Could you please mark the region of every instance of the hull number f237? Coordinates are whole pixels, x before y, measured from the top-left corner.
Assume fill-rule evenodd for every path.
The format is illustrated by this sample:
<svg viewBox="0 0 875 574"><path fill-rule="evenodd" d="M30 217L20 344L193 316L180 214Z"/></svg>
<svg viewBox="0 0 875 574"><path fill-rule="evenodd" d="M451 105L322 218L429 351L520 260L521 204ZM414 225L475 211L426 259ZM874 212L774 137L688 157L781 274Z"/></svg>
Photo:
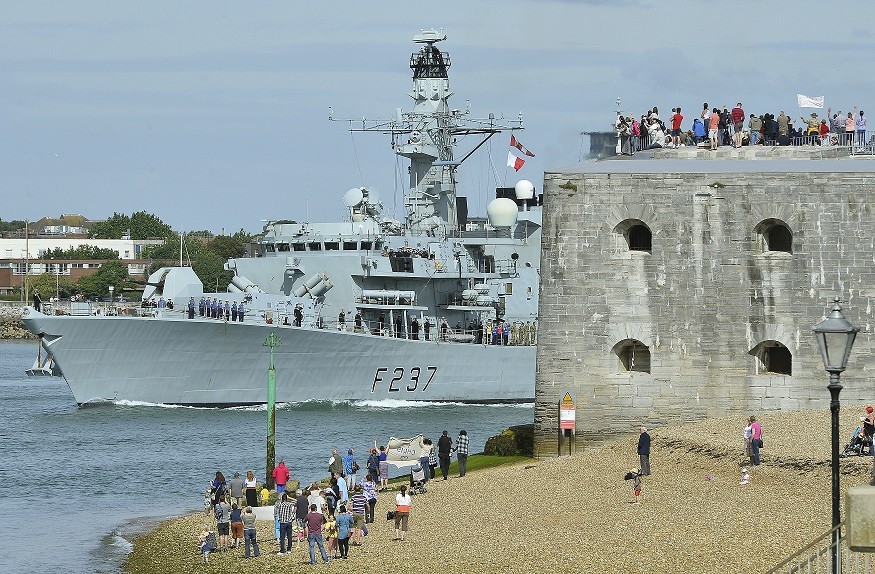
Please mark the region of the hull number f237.
<svg viewBox="0 0 875 574"><path fill-rule="evenodd" d="M439 368L436 366L428 366L423 368L416 366L407 370L403 367L396 367L390 371L390 369L385 367L377 368L374 378L372 388L372 393L376 392L377 386L388 382L388 392L399 392L403 391L414 392L417 390L426 391Z"/></svg>

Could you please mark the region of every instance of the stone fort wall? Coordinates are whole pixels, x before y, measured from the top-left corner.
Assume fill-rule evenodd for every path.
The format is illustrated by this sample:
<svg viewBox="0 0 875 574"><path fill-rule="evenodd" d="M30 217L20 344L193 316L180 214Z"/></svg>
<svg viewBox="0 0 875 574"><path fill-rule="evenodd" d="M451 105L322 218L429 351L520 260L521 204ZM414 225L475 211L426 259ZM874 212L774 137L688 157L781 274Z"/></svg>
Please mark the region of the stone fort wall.
<svg viewBox="0 0 875 574"><path fill-rule="evenodd" d="M738 412L740 437L744 417L764 411L821 408L828 417L828 381L811 328L828 313L835 294L842 298L845 316L861 329L842 380L842 401L875 401L871 315L875 283L875 161L857 160L618 160L586 163L566 172L545 173L535 419L535 456L558 455L559 402L568 391L576 402L577 443L610 432L630 432L643 423L650 428ZM785 346L792 356L791 375L773 371L761 351L773 346ZM650 252L629 249L629 227L642 224L652 233ZM785 227L793 238L785 250L771 250L766 235L775 224ZM622 350L623 341L638 341L639 364L629 369L629 349Z"/></svg>

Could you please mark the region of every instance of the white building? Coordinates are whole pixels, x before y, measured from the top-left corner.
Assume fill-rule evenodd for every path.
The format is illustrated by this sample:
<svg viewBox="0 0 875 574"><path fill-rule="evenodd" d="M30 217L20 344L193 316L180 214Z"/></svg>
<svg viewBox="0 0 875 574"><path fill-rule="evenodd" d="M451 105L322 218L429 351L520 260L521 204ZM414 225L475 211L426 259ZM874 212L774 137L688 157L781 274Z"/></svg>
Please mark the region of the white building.
<svg viewBox="0 0 875 574"><path fill-rule="evenodd" d="M60 248L65 251L83 246L91 246L103 249L111 249L117 252L120 260L141 259L141 253L147 246L164 244L163 240L99 239L77 238L59 238L0 238L0 259L12 260L41 259L48 251Z"/></svg>

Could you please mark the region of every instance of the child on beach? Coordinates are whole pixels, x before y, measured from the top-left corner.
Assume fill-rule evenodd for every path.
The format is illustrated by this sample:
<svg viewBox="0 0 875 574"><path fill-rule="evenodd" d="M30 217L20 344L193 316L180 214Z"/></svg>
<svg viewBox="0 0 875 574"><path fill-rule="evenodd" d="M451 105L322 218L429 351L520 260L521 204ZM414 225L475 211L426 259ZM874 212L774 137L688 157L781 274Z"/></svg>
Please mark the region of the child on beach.
<svg viewBox="0 0 875 574"><path fill-rule="evenodd" d="M326 514L326 522L324 523L323 530L324 534L328 541L328 551L331 555L332 558L337 558L338 544L338 540L337 535L338 533L336 520L332 514Z"/></svg>
<svg viewBox="0 0 875 574"><path fill-rule="evenodd" d="M632 488L635 499L634 504L640 504L641 502L642 482L640 469L636 468L633 468L624 476L624 480L632 480Z"/></svg>
<svg viewBox="0 0 875 574"><path fill-rule="evenodd" d="M207 563L210 552L216 547L217 543L215 534L209 530L207 526L204 526L198 538L198 548L202 555L202 562Z"/></svg>

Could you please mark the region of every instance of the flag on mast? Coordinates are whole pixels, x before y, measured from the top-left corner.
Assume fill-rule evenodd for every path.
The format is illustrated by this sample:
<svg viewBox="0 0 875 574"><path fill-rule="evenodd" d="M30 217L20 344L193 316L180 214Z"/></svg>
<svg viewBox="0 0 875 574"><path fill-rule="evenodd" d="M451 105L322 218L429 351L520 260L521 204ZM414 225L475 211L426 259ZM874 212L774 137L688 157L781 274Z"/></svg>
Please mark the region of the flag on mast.
<svg viewBox="0 0 875 574"><path fill-rule="evenodd" d="M527 156L530 157L535 157L535 155L521 144L515 137L512 133L511 135L510 146L516 148Z"/></svg>
<svg viewBox="0 0 875 574"><path fill-rule="evenodd" d="M517 172L521 169L525 162L523 159L516 157L513 153L509 151L508 154L507 165L513 168Z"/></svg>

